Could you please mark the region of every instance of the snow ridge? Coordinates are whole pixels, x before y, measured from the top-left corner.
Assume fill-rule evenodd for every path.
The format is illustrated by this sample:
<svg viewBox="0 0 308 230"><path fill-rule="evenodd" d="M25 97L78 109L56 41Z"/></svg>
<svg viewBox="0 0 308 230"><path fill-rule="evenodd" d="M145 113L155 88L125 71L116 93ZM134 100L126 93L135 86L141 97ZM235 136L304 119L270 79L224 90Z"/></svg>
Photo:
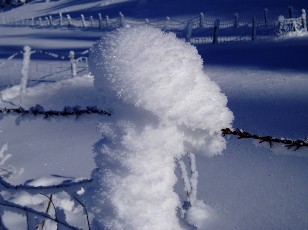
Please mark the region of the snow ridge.
<svg viewBox="0 0 308 230"><path fill-rule="evenodd" d="M176 160L191 152L209 156L221 153L226 144L220 133L221 128L230 126L233 119L233 115L226 106L228 100L220 91L219 87L205 75L202 68L203 62L195 47L176 38L174 34L168 33L149 27L137 27L133 28L124 28L107 34L95 45L90 54L90 69L95 78L94 83L101 91L107 106L113 109L113 122L103 122L98 126L103 138L96 156L99 167L105 169L95 175L101 182L101 190L97 191L96 198L103 201L103 212L105 217L98 220L108 229L154 229L181 229L177 211L181 204L178 196L173 188L177 180L175 173ZM192 185L197 186L197 173ZM196 174L196 165L193 165Z"/></svg>

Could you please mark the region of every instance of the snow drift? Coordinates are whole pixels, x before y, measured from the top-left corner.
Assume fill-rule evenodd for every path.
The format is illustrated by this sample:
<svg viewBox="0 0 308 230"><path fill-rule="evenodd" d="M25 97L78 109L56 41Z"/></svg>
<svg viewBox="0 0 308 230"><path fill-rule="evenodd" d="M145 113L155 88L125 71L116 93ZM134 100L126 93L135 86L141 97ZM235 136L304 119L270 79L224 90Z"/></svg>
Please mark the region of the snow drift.
<svg viewBox="0 0 308 230"><path fill-rule="evenodd" d="M221 135L220 129L230 126L233 119L233 115L226 106L227 98L220 92L220 88L203 73L203 62L195 47L176 38L174 34L168 33L149 27L137 27L120 29L106 34L93 48L89 56L90 70L95 77L94 85L101 90L107 106L113 109L113 122L103 122L98 126L103 138L98 144L96 161L103 170L95 173L94 177L100 181L103 190L97 191L96 198L102 200L103 208L96 207L95 211L102 208L104 216L99 222L109 229L153 229L181 229L180 224L177 218L177 209L180 205L180 201L173 188L177 180L174 171L176 167L176 160L189 153L199 153L209 157L220 153L227 146ZM200 217L188 216L189 220L197 219L200 227Z"/></svg>

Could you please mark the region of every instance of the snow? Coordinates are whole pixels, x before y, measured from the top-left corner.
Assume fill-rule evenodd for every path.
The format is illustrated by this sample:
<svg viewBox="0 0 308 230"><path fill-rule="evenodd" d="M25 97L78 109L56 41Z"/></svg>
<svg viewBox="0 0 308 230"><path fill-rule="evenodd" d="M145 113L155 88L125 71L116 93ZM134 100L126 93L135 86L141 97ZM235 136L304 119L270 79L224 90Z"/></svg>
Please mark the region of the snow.
<svg viewBox="0 0 308 230"><path fill-rule="evenodd" d="M233 127L257 134L303 140L307 136L308 70L306 60L308 39L305 32L290 33L278 38L260 41L191 46L175 39L173 35L156 31L146 35L140 32L139 40L128 39L139 28L129 28L107 34L100 30L59 27L27 27L23 25L4 25L0 24L0 54L1 100L0 107L14 107L20 104L20 84L23 46L28 45L36 52L32 54L28 72L29 80L23 103L25 109L40 104L46 109L62 110L64 106L97 106L113 113L111 117L103 117L94 115L60 119L54 118L46 120L41 117L2 115L0 122L0 168L13 170L13 177L1 177L13 185L21 185L17 190L0 185L0 203L5 201L20 203L36 210L46 212L49 199L41 194L52 195L59 219L82 229L88 229L86 211L91 225L91 229L114 228L142 229L149 224L156 229L172 226L184 229L306 229L308 225L307 195L308 153L306 147L294 152L276 144L270 149L268 143L226 137L225 143L218 142L217 150L201 143L210 143L212 139L194 139L205 134L204 130L218 130L219 121L201 119L210 93L216 92L222 107L227 106L234 115ZM280 14L288 18L288 5L295 7L294 15L299 18L302 8L308 8L307 2L296 0L264 1L260 0L194 0L190 1L156 0L130 1L126 0L108 1L88 1L63 0L46 2L37 0L18 8L0 13L0 21L36 17L46 18L50 15L55 19L62 11L64 23L68 13L72 18L72 22L81 25L80 15L84 14L86 22L90 28L90 16L97 20L99 12L104 19L108 14L112 22L122 11L128 23L131 19L164 24L168 15L171 21L185 21L198 16L201 10L207 19L234 20L234 13L239 12L239 20L251 21L251 17L263 18L263 8L268 8L270 20L276 20ZM69 66L69 52L74 51L77 58L88 54L88 50L102 36L105 43L111 44L110 37L116 36L115 42L128 38L123 50L113 50L107 46L101 48L120 56L111 62L118 66L112 70L103 65L97 67L105 73L94 77L83 72L77 72L77 77L71 79L71 74L43 77L56 69ZM0 213L2 223L9 229L27 229L27 220L25 211L1 206ZM30 189L22 186L57 185L74 183L86 178L94 181L61 188L43 189ZM44 219L30 213L28 217L34 221L30 225L42 224ZM106 71L110 74L117 68L113 84L108 82ZM213 89L203 92L202 80L213 85ZM55 221L45 221L45 227L56 229ZM193 98L197 104L181 101L183 97ZM160 34L159 44L149 43L147 38L154 40ZM48 214L55 218L55 213L52 207ZM195 166L191 162L191 152L195 157ZM189 80L199 75L198 83ZM173 53L164 53L164 49L173 49ZM203 131L196 130L192 132L193 127L202 127ZM194 188L194 196L186 194ZM179 106L179 98L186 110ZM110 85L102 87L102 81ZM107 52L103 58L111 57ZM191 60L191 64L180 61ZM209 78L216 83L209 83ZM188 87L194 88L195 94ZM197 169L193 175L192 169Z"/></svg>

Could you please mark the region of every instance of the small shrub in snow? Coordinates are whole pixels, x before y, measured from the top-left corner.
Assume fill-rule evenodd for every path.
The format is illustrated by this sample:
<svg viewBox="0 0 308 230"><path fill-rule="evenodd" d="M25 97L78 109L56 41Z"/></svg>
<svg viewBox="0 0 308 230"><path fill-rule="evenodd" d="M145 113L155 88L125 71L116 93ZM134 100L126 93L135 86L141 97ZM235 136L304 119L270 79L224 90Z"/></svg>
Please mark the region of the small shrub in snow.
<svg viewBox="0 0 308 230"><path fill-rule="evenodd" d="M180 203L179 197L173 190L177 178L174 171L176 166L175 161L190 152L210 156L221 153L226 144L220 133L221 128L230 126L233 116L226 106L227 100L218 87L203 71L203 62L196 49L188 43L178 40L174 34L168 33L149 27L138 27L134 28L124 28L107 34L95 45L90 54L89 61L90 69L95 78L94 85L101 90L107 104L113 108L113 122L104 122L98 127L103 137L96 157L98 165L104 169L94 175L101 182L101 190L97 192L95 199L102 199L103 205L96 206L95 211L101 210L105 217L99 220L108 229L164 229L182 229L176 214ZM196 192L197 174L194 174L192 181L194 192ZM200 215L194 219L201 223L198 217L207 215ZM191 198L199 204L196 200L195 193ZM200 212L192 212L188 211L189 215ZM190 218L192 224L194 218Z"/></svg>

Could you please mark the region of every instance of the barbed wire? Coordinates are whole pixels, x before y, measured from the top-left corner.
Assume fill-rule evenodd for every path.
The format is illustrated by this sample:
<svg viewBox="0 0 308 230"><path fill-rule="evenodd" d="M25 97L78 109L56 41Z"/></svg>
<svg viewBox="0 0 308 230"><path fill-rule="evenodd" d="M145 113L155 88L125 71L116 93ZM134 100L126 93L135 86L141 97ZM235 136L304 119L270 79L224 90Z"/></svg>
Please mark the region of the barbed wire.
<svg viewBox="0 0 308 230"><path fill-rule="evenodd" d="M49 110L45 111L43 107L41 105L37 105L33 107L32 107L28 110L27 110L22 107L16 108L6 108L0 109L0 114L10 114L14 113L22 116L27 115L31 115L35 116L42 115L46 118L53 117L57 117L61 116L64 117L75 116L75 118L77 118L82 115L87 114L89 115L94 114L111 116L111 113L110 113L95 106L87 106L86 109L81 109L81 107L79 106L74 106L72 107L68 106L64 107L63 111Z"/></svg>
<svg viewBox="0 0 308 230"><path fill-rule="evenodd" d="M237 129L233 131L229 128L226 128L221 130L223 136L230 135L234 135L238 137L238 139L254 139L259 140L259 143L268 142L271 148L273 145L273 143L280 143L284 144L285 147L289 149L294 148L295 151L303 147L308 147L308 139L306 138L303 140L293 140L281 138L278 138L270 136L261 136L249 133L250 132L243 131L239 129Z"/></svg>

